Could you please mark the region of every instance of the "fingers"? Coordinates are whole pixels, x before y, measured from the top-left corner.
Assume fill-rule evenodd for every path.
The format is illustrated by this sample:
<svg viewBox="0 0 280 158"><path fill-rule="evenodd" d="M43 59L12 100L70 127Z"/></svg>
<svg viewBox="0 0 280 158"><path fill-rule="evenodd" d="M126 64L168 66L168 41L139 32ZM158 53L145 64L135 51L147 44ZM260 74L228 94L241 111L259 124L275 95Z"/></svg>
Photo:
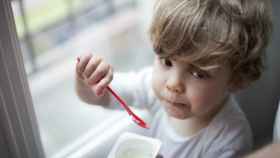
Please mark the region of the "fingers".
<svg viewBox="0 0 280 158"><path fill-rule="evenodd" d="M102 81L100 80L106 76L106 75L110 70L110 68L111 66L103 62L101 62L98 66L94 72L92 72L92 74L88 77L87 82L88 80L88 84L92 85L96 84L100 81Z"/></svg>
<svg viewBox="0 0 280 158"><path fill-rule="evenodd" d="M95 57L91 58L91 59L86 66L83 72L83 74L85 78L89 78L91 75L96 69L98 65L102 62L102 58L98 57L93 58Z"/></svg>
<svg viewBox="0 0 280 158"><path fill-rule="evenodd" d="M104 78L95 86L95 91L97 95L103 95L105 92L106 87L107 87L112 80L113 78L113 71L111 67L109 71Z"/></svg>
<svg viewBox="0 0 280 158"><path fill-rule="evenodd" d="M90 60L92 56L91 54L87 54L87 55L81 57L80 56L76 65L76 72L80 78L83 78L83 73L86 67L86 66Z"/></svg>
<svg viewBox="0 0 280 158"><path fill-rule="evenodd" d="M85 83L93 89L96 95L103 95L105 91L105 89L112 80L113 78L113 70L112 66L106 63L102 58L98 57L94 57L90 54L89 54L77 59L78 61L76 65L76 70L77 76L81 78Z"/></svg>

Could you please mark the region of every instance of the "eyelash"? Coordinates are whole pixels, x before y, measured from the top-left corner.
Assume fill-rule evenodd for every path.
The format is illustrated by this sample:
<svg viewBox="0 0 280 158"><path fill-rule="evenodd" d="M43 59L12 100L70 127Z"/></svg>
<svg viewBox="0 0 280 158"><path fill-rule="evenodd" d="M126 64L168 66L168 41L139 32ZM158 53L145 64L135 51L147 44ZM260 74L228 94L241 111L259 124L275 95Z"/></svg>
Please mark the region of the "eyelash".
<svg viewBox="0 0 280 158"><path fill-rule="evenodd" d="M173 66L172 61L166 58L161 58L160 60L161 64L165 66L166 67L172 67Z"/></svg>
<svg viewBox="0 0 280 158"><path fill-rule="evenodd" d="M199 70L194 70L190 71L191 75L195 77L197 79L207 79L211 77L209 74L209 73Z"/></svg>
<svg viewBox="0 0 280 158"><path fill-rule="evenodd" d="M197 68L190 68L192 69L188 70L191 75L195 78L197 79L201 79L203 80L207 79L211 77L212 76L208 75L210 74ZM160 58L160 63L166 67L169 68L173 66L173 64L171 60L167 58Z"/></svg>

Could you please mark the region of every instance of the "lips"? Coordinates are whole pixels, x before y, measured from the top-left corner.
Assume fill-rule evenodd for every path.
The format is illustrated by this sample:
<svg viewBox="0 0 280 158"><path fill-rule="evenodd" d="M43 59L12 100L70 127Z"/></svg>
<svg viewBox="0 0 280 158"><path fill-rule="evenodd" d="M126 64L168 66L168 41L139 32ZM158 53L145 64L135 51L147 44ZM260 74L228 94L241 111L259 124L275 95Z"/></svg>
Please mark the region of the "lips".
<svg viewBox="0 0 280 158"><path fill-rule="evenodd" d="M159 96L159 99L163 102L169 107L184 108L188 108L188 109L190 108L190 104L188 104L188 103L184 98L183 96L175 96L175 95L162 92L163 93L159 93L158 98Z"/></svg>
<svg viewBox="0 0 280 158"><path fill-rule="evenodd" d="M185 104L176 102L165 99L164 100L164 101L171 105L179 107L186 106L188 105Z"/></svg>

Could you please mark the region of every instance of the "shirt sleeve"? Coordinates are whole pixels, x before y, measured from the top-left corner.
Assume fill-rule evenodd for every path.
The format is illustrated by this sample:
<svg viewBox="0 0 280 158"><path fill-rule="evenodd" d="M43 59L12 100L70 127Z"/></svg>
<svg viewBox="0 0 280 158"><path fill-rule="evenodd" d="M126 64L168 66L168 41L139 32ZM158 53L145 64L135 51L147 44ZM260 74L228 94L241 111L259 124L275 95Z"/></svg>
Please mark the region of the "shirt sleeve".
<svg viewBox="0 0 280 158"><path fill-rule="evenodd" d="M143 69L138 72L116 73L115 72L114 78L111 84L110 85L114 91L130 105L128 106L133 106L133 107L150 109L153 101L154 101L154 94L153 94L151 81L152 75L152 67L148 67ZM113 96L110 102L110 107L115 109L121 107L116 104L119 104L117 100L116 100Z"/></svg>

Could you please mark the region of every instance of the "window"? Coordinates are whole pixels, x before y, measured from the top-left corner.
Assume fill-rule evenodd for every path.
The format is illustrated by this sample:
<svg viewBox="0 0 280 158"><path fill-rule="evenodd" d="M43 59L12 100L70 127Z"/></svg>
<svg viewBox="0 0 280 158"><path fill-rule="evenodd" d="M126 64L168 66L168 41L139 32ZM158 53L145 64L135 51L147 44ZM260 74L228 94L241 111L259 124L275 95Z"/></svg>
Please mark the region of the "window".
<svg viewBox="0 0 280 158"><path fill-rule="evenodd" d="M153 57L144 25L146 21L141 17L143 10L142 4L134 0L43 0L39 1L29 0L13 0L10 4L10 0L2 0L0 5L1 21L1 35L0 39L1 63L1 79L1 114L11 123L6 123L4 132L11 132L10 138L14 156L39 157L81 157L93 155L97 157L105 157L94 150L101 144L107 141L106 136L113 135L126 125L125 113L121 111L111 111L98 107L86 105L77 98L74 91L74 68L77 55L90 52L101 55L114 66L115 71L123 71L136 70L145 65L151 64ZM121 123L111 126L117 120ZM131 60L136 56L138 60Z"/></svg>

